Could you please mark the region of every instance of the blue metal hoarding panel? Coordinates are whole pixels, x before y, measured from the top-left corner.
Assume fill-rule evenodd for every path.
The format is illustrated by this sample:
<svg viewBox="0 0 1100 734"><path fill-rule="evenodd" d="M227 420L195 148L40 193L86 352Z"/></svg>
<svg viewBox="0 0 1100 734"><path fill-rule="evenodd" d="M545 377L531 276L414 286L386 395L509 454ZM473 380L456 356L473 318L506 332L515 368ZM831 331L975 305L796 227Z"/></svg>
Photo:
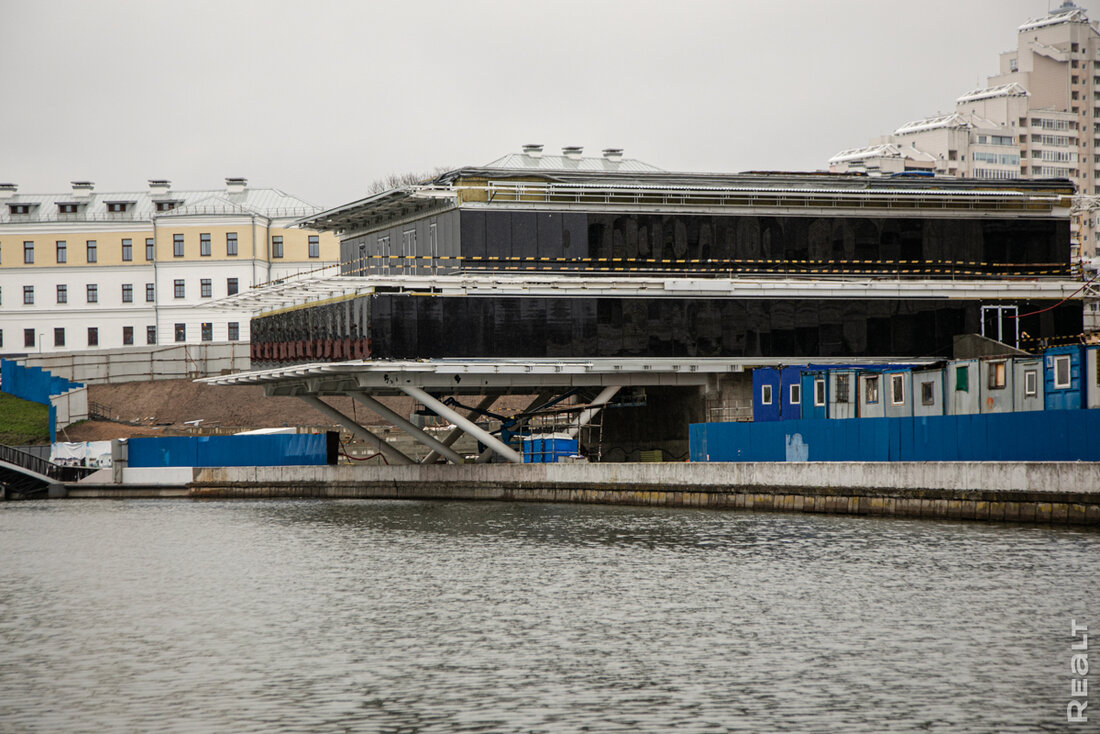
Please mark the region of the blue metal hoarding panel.
<svg viewBox="0 0 1100 734"><path fill-rule="evenodd" d="M200 467L325 465L328 461L327 434L277 434L271 435L135 438L129 440L129 467L195 466Z"/></svg>
<svg viewBox="0 0 1100 734"><path fill-rule="evenodd" d="M826 461L1100 461L1100 410L1065 411L862 419L842 421L803 420L761 423L713 423L692 425L690 433L692 460L729 461L774 461L797 460Z"/></svg>

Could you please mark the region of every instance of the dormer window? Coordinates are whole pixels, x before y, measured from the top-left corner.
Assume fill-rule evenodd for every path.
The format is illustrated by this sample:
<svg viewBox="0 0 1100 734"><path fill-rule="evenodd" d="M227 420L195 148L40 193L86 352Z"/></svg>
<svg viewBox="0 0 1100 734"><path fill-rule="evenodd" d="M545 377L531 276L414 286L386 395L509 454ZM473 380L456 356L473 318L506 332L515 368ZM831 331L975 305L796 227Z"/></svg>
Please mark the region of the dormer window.
<svg viewBox="0 0 1100 734"><path fill-rule="evenodd" d="M155 201L155 207L156 211L161 212L169 211L179 206L180 202L172 200Z"/></svg>
<svg viewBox="0 0 1100 734"><path fill-rule="evenodd" d="M75 203L58 203L58 214L74 214L78 213L79 204Z"/></svg>
<svg viewBox="0 0 1100 734"><path fill-rule="evenodd" d="M109 213L122 213L126 212L129 206L130 202L106 202L106 208Z"/></svg>
<svg viewBox="0 0 1100 734"><path fill-rule="evenodd" d="M10 214L15 215L23 215L30 214L33 204L8 204Z"/></svg>

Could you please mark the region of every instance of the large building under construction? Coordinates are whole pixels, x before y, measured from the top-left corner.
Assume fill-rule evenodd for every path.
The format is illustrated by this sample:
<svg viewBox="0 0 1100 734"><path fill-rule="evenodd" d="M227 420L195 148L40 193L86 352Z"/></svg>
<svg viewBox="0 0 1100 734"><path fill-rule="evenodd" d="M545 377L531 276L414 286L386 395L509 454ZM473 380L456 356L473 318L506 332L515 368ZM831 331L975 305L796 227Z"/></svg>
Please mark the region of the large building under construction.
<svg viewBox="0 0 1100 734"><path fill-rule="evenodd" d="M446 375L420 391L433 400L444 393L559 392L579 387L569 374L601 375L589 389L631 385L648 388L648 411L663 405L660 421L623 421L624 456L647 445L639 423L648 423L653 445L668 446L670 437L712 413L726 419L750 408L745 370L762 365L881 360L920 362L951 357L955 336L977 333L1021 348L1051 344L1082 331L1081 283L1069 269L1069 216L1073 185L1065 180L983 181L777 173L723 174L669 173L606 149L602 156L585 157L578 147L547 156L540 146L526 146L524 152L356 201L302 220L304 227L335 232L341 240L340 274L297 279L238 295L234 301L252 305L252 374L223 377L224 382L264 382L269 393L308 396L360 391L399 391L408 374ZM545 375L539 379L501 380L506 373Z"/></svg>

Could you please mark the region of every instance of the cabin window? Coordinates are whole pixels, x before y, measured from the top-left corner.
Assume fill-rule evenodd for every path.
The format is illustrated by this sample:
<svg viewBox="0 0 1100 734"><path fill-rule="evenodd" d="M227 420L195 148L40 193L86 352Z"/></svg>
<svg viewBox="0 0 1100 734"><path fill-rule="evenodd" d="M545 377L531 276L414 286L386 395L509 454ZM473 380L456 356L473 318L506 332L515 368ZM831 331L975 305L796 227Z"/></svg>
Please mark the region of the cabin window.
<svg viewBox="0 0 1100 734"><path fill-rule="evenodd" d="M826 405L826 383L824 378L815 378L814 383L814 403L815 407L822 407Z"/></svg>
<svg viewBox="0 0 1100 734"><path fill-rule="evenodd" d="M988 382L989 389L1004 389L1006 385L1006 362L996 362L989 365Z"/></svg>
<svg viewBox="0 0 1100 734"><path fill-rule="evenodd" d="M850 375L836 375L836 399L838 403L847 404L850 400Z"/></svg>
<svg viewBox="0 0 1100 734"><path fill-rule="evenodd" d="M934 383L931 381L923 381L921 384L921 401L923 406L931 406L935 404L934 395Z"/></svg>
<svg viewBox="0 0 1100 734"><path fill-rule="evenodd" d="M801 386L798 384L793 384L789 386L789 401L792 405L796 405L800 404L801 398Z"/></svg>
<svg viewBox="0 0 1100 734"><path fill-rule="evenodd" d="M1065 389L1071 386L1070 355L1061 355L1054 358L1054 387L1057 389Z"/></svg>
<svg viewBox="0 0 1100 734"><path fill-rule="evenodd" d="M761 405L772 405L772 385L763 385L761 395Z"/></svg>
<svg viewBox="0 0 1100 734"><path fill-rule="evenodd" d="M1032 397L1037 396L1037 386L1038 382L1037 375L1037 370L1033 369L1029 369L1024 372L1024 393L1025 397Z"/></svg>
<svg viewBox="0 0 1100 734"><path fill-rule="evenodd" d="M891 375L891 401L892 405L901 405L905 403L904 382L904 375L900 374Z"/></svg>
<svg viewBox="0 0 1100 734"><path fill-rule="evenodd" d="M879 380L878 376L874 376L865 378L865 388L866 404L877 404L879 400Z"/></svg>
<svg viewBox="0 0 1100 734"><path fill-rule="evenodd" d="M969 388L968 382L969 372L968 366L965 365L956 367L955 386L956 391L968 392Z"/></svg>

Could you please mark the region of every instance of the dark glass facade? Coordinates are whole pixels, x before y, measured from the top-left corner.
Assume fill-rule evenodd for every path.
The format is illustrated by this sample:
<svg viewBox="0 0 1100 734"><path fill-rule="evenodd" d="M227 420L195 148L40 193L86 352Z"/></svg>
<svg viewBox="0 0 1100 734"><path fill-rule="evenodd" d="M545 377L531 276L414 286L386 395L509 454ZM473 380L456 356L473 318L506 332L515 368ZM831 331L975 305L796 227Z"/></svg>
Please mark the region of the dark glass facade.
<svg viewBox="0 0 1100 734"><path fill-rule="evenodd" d="M875 218L788 216L745 216L666 214L500 211L462 211L460 224L463 267L499 268L532 265L539 269L640 267L659 270L680 269L746 272L815 272L845 270L859 272L897 272L922 277L1018 273L1064 275L1069 268L1069 221L1064 219L932 218L901 217ZM566 263L537 263L542 258L567 259Z"/></svg>
<svg viewBox="0 0 1100 734"><path fill-rule="evenodd" d="M251 329L253 367L322 360L457 358L715 357L738 358L775 357L809 359L824 357L951 356L954 335L980 332L980 301L871 299L777 299L465 297L442 297L382 294L254 318ZM1083 329L1080 303L1065 304L1039 314L1025 315L1056 304L1050 301L1018 302L1022 331L1034 339L1077 334Z"/></svg>

